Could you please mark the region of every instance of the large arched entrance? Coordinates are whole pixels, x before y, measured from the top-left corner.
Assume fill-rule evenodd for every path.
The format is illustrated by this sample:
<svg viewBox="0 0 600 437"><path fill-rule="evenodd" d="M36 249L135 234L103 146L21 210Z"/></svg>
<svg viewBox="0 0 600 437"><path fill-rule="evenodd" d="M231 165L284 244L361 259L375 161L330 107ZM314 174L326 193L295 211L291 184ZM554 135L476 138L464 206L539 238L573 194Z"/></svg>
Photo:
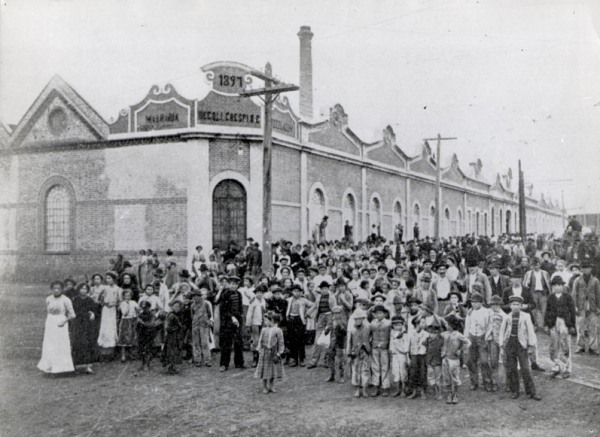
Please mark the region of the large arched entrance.
<svg viewBox="0 0 600 437"><path fill-rule="evenodd" d="M227 247L232 240L242 248L245 244L247 229L247 203L246 192L243 186L237 181L231 179L227 179L220 182L215 188L213 192L213 247L217 245L221 248Z"/></svg>

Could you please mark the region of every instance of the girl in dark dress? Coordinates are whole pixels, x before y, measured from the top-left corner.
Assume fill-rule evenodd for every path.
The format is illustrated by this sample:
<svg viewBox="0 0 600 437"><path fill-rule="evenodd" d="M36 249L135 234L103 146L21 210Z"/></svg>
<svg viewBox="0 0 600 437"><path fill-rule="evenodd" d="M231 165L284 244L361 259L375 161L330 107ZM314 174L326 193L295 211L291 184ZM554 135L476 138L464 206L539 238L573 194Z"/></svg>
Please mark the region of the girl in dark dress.
<svg viewBox="0 0 600 437"><path fill-rule="evenodd" d="M97 332L95 320L99 317L99 307L89 295L90 289L88 283L81 283L76 287L77 293L72 300L73 307L76 317L69 324L71 347L73 363L76 368L80 366L85 368L85 372L90 374L93 373L92 364L96 359L96 332Z"/></svg>
<svg viewBox="0 0 600 437"><path fill-rule="evenodd" d="M167 314L165 325L166 336L165 337L163 353L163 366L168 366L167 370L169 374L175 374L179 372L175 366L182 363L182 334L184 330L184 327L180 317L180 313L182 309L182 301L173 301L171 305L172 312Z"/></svg>

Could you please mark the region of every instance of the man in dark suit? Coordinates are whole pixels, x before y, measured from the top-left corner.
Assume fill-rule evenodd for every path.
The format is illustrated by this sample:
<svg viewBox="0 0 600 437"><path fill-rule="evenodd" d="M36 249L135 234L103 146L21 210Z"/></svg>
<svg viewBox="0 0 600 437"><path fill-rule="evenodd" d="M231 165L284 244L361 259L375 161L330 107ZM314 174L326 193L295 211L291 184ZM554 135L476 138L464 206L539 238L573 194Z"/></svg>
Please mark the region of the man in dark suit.
<svg viewBox="0 0 600 437"><path fill-rule="evenodd" d="M511 285L504 289L502 298L503 302L502 308L507 314L511 314L510 298L513 296L519 296L523 299L523 303L521 307L521 311L531 314L532 310L535 309L535 302L532 294L528 287L524 286L522 282L523 274L521 269L515 269L511 281ZM531 369L541 371L545 370L537 364L537 345L530 350L529 357L531 364Z"/></svg>
<svg viewBox="0 0 600 437"><path fill-rule="evenodd" d="M219 291L215 299L215 304L220 305L220 346L221 350L220 365L220 371L223 372L227 370L229 366L232 348L234 352L234 363L236 368L244 368L242 333L242 297L238 289L240 281L238 277L233 276L228 278L228 284Z"/></svg>
<svg viewBox="0 0 600 437"><path fill-rule="evenodd" d="M490 284L492 291L492 296L496 295L503 299L503 294L505 289L511 287L511 283L509 278L507 276L500 274L500 267L498 263L494 262L489 266L490 272Z"/></svg>

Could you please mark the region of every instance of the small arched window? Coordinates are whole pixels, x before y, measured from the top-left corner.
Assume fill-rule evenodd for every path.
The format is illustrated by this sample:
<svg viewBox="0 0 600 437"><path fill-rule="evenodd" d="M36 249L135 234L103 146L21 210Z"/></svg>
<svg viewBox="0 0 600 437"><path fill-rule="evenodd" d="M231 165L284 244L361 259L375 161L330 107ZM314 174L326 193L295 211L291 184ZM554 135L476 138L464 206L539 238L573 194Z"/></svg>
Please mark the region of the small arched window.
<svg viewBox="0 0 600 437"><path fill-rule="evenodd" d="M72 241L71 228L72 221L71 212L72 202L70 194L66 187L62 185L53 185L47 192L45 199L44 210L45 228L45 250L48 252L67 252L71 250L71 239Z"/></svg>

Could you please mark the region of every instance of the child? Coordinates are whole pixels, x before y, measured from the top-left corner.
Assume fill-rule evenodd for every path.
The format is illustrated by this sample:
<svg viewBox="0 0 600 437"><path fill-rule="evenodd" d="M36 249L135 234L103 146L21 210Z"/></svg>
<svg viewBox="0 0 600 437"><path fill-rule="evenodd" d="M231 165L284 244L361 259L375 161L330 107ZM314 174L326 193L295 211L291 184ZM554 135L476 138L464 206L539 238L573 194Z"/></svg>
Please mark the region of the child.
<svg viewBox="0 0 600 437"><path fill-rule="evenodd" d="M569 334L575 330L576 317L575 312L575 305L572 296L567 292L565 283L562 277L558 275L552 278L551 283L553 294L548 298L544 320L545 328L546 333L550 334L550 357L555 365L552 371L552 376L557 376L562 373L562 378L566 379L570 377L571 369L571 351Z"/></svg>
<svg viewBox="0 0 600 437"><path fill-rule="evenodd" d="M499 380L499 372L498 372L500 360L500 349L499 340L500 328L506 315L501 307L503 303L503 301L501 297L497 295L493 295L490 301L492 312L492 339L490 342L490 363L492 383L491 391L496 392L499 390L498 384Z"/></svg>
<svg viewBox="0 0 600 437"><path fill-rule="evenodd" d="M144 293L140 298L138 304L140 307L142 302L147 301L150 305L150 309L155 315L162 309L160 305L160 300L155 293L154 284L150 283L145 286Z"/></svg>
<svg viewBox="0 0 600 437"><path fill-rule="evenodd" d="M394 384L398 386L392 394L395 397L400 395L402 397L406 396L406 385L408 377L408 368L410 344L409 336L405 332L404 324L405 320L402 316L396 315L391 319L392 329L390 335L390 352L391 360L390 371Z"/></svg>
<svg viewBox="0 0 600 437"><path fill-rule="evenodd" d="M325 335L331 332L329 353L330 375L325 382L334 382L336 370L338 371L338 383L344 383L344 371L345 363L344 354L346 343L346 338L347 334L345 316L341 306L337 306L332 309L333 318L332 325L325 328Z"/></svg>
<svg viewBox="0 0 600 437"><path fill-rule="evenodd" d="M175 366L182 363L181 351L181 334L183 330L183 325L180 319L180 313L183 305L181 301L176 300L172 302L171 312L167 314L165 322L165 329L166 333L164 342L163 357L163 366L168 366L167 372L170 374L175 374L179 373Z"/></svg>
<svg viewBox="0 0 600 437"><path fill-rule="evenodd" d="M468 365L471 382L470 390L478 390L479 367L481 367L483 386L486 391L491 391L492 385L491 372L489 360L489 347L488 343L492 338L492 313L490 309L483 307L483 297L480 293L476 292L471 295L472 308L468 312L465 322L465 328L464 333L469 339L471 343L469 351L469 361Z"/></svg>
<svg viewBox="0 0 600 437"><path fill-rule="evenodd" d="M370 355L371 351L369 326L364 323L367 316L366 311L361 308L357 308L352 315L352 319L354 323L353 329L348 331L346 353L349 360L352 360L352 385L356 387L354 396L358 399L361 395L361 387L363 397L368 397L367 388L370 378Z"/></svg>
<svg viewBox="0 0 600 437"><path fill-rule="evenodd" d="M119 339L118 344L121 348L121 362L126 362L126 351L130 349L133 346L135 337L135 323L139 309L138 304L132 300L132 292L130 289L126 289L123 294L124 300L120 303L119 307L121 314L121 319L119 325Z"/></svg>
<svg viewBox="0 0 600 437"><path fill-rule="evenodd" d="M152 310L151 305L149 301L143 301L139 304L141 311L138 316L137 321L138 347L139 354L142 360L142 364L139 370L150 369L150 363L152 359L154 346L154 339L157 329L161 324Z"/></svg>
<svg viewBox="0 0 600 437"><path fill-rule="evenodd" d="M537 342L534 328L529 314L521 310L524 301L521 296L514 295L509 298L511 313L502 323L500 331L500 346L505 349L507 385L512 393L511 398L516 400L519 396L519 374L518 365L520 368L520 372L525 388L526 394L532 399L539 401L542 399L536 392L534 382L531 376L529 362L528 351L534 348Z"/></svg>
<svg viewBox="0 0 600 437"><path fill-rule="evenodd" d="M273 314L265 317L265 322L259 338L259 359L255 374L255 378L263 380L263 393L276 393L274 382L275 378L279 379L283 379L283 364L281 358L285 348L284 343L283 333L279 326L281 319L280 314Z"/></svg>
<svg viewBox="0 0 600 437"><path fill-rule="evenodd" d="M372 395L374 398L380 394L380 387L383 389L382 396L386 398L389 394L390 381L389 380L389 349L391 326L391 322L385 318L388 313L387 309L382 305L376 305L373 309L374 319L371 323L370 327L371 343L371 374L372 372L371 384L375 387L375 391Z"/></svg>
<svg viewBox="0 0 600 437"><path fill-rule="evenodd" d="M442 358L441 354L444 341L440 335L442 327L439 323L435 322L428 326L429 335L426 341L427 353L426 351L427 372L428 386L433 388L437 400L442 400Z"/></svg>
<svg viewBox="0 0 600 437"><path fill-rule="evenodd" d="M205 286L198 290L194 290L193 295L193 300L191 305L192 323L192 338L193 360L196 367L200 367L203 362L205 366L212 367L212 359L209 346L210 338L210 330L214 325L213 313L211 303L207 300L208 290Z"/></svg>
<svg viewBox="0 0 600 437"><path fill-rule="evenodd" d="M257 368L260 344L259 343L260 334L262 327L264 315L266 312L266 303L263 297L266 290L266 288L263 284L259 284L254 291L255 296L249 306L247 311L245 325L251 329L251 338L250 342L253 355L253 361L252 366Z"/></svg>
<svg viewBox="0 0 600 437"><path fill-rule="evenodd" d="M294 367L298 365L304 368L305 362L305 328L307 320L307 315L314 306L314 304L302 296L302 286L295 283L292 287L292 297L288 299L287 313L286 317L288 321L288 331L287 331L290 353L291 362L290 367Z"/></svg>
<svg viewBox="0 0 600 437"><path fill-rule="evenodd" d="M463 350L467 350L470 346L470 341L464 335L459 332L462 326L461 320L454 315L450 315L446 318L448 325L448 331L443 333L442 336L444 341L441 353L442 359L442 370L444 385L450 389L446 402L448 404L458 404L458 388L461 384L460 377L460 373L461 367L460 360Z"/></svg>
<svg viewBox="0 0 600 437"><path fill-rule="evenodd" d="M425 318L418 316L412 319L413 329L410 338L410 360L409 379L412 392L407 399L414 399L418 397L422 399L427 399L424 392L427 386L426 342L428 337L426 330L426 323Z"/></svg>

